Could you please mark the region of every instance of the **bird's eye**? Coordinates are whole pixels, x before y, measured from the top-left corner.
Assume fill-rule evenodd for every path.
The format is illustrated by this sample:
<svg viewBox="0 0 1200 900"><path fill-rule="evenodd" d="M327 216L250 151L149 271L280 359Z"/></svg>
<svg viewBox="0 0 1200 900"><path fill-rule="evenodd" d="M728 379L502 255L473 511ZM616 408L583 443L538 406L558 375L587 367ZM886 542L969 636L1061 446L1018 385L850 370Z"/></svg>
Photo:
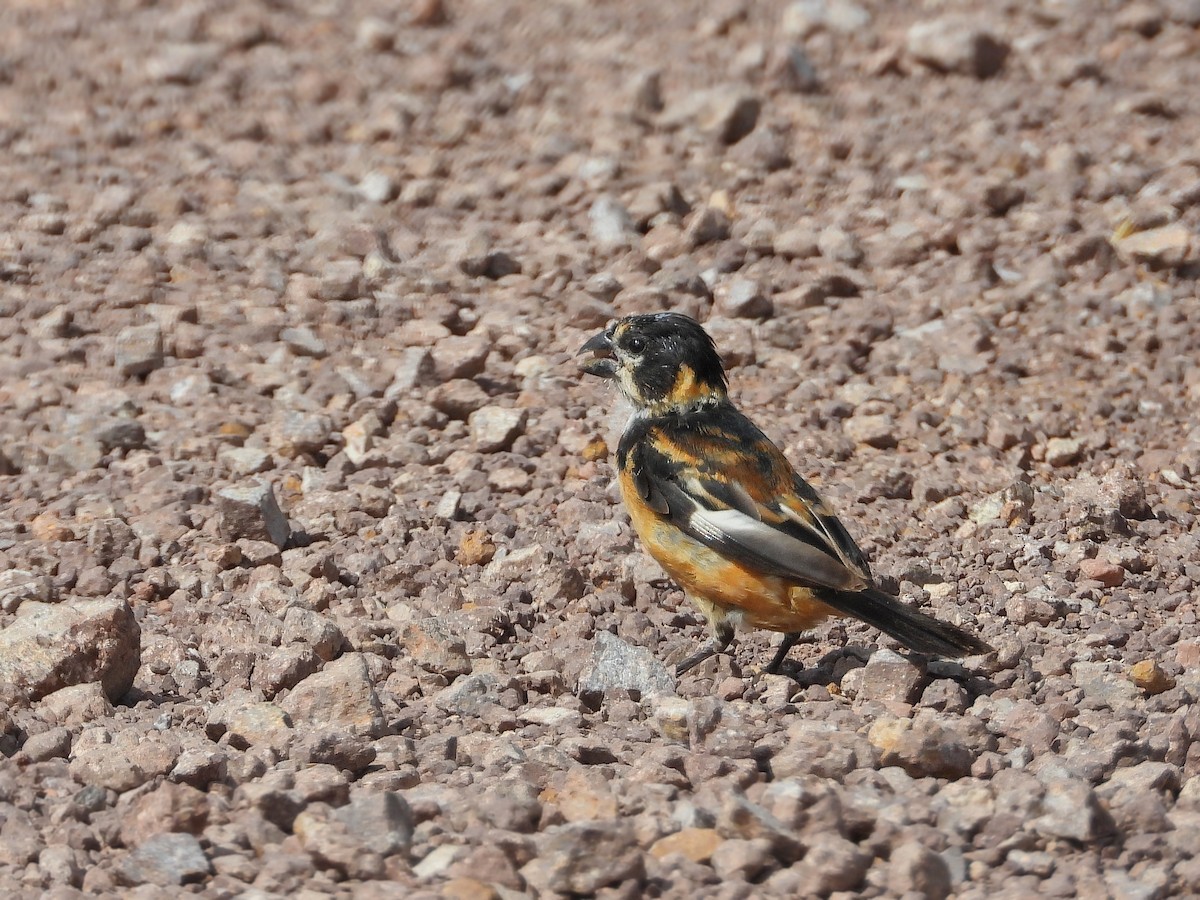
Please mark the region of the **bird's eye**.
<svg viewBox="0 0 1200 900"><path fill-rule="evenodd" d="M626 348L633 353L640 353L646 348L646 340L637 336L631 336L626 342Z"/></svg>

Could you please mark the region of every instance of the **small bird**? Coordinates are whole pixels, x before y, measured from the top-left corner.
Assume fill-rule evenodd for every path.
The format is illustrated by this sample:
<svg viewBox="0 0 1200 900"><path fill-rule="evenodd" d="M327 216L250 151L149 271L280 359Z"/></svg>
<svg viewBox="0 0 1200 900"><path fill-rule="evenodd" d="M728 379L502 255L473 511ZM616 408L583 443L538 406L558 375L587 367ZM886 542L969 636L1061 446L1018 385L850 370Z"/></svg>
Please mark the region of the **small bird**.
<svg viewBox="0 0 1200 900"><path fill-rule="evenodd" d="M948 658L992 652L992 648L970 633L921 612L876 587L866 558L832 510L789 463L780 449L731 403L727 391L727 377L715 344L698 322L684 315L670 312L627 316L587 341L579 353L591 355L581 366L586 373L613 381L635 409L620 439L616 457L620 491L635 529L647 549L707 620L712 639L676 666L679 676L731 645L737 626L783 632L783 640L767 671L778 672L787 655L806 631L832 616L852 616L874 626L915 651Z"/></svg>

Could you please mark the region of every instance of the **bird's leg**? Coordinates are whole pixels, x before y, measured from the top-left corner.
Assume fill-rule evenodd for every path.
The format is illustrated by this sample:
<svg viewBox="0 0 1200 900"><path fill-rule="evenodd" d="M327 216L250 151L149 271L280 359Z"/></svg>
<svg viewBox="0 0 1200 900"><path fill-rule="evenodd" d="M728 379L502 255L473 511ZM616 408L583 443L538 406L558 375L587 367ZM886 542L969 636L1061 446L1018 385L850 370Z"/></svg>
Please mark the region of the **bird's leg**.
<svg viewBox="0 0 1200 900"><path fill-rule="evenodd" d="M778 650L770 664L767 667L765 671L770 674L778 674L782 665L791 649L800 642L803 636L803 632L789 632L784 635Z"/></svg>
<svg viewBox="0 0 1200 900"><path fill-rule="evenodd" d="M720 621L713 624L713 637L696 652L679 663L676 668L677 677L682 675L702 662L717 654L724 652L732 641L734 636L734 627L729 621Z"/></svg>

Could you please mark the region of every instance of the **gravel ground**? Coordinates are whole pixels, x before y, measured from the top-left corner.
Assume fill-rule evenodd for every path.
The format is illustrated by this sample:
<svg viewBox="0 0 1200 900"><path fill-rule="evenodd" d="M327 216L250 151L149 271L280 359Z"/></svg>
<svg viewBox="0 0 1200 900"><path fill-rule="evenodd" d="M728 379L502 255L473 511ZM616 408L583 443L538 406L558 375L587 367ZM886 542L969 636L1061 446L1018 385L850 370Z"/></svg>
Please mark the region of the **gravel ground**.
<svg viewBox="0 0 1200 900"><path fill-rule="evenodd" d="M886 3L881 0L661 2L95 2L11 0L0 15L0 896L405 896L462 900L579 894L606 897L1162 897L1200 894L1200 624L1197 620L1200 334L1200 12L1197 0ZM573 350L614 315L663 307L699 316L728 356L735 397L839 509L881 576L907 598L983 635L999 652L961 664L907 657L868 627L842 622L816 632L784 676L762 674L774 636L758 633L678 681L668 667L703 639L702 622L637 545L612 486L613 395L577 373Z"/></svg>

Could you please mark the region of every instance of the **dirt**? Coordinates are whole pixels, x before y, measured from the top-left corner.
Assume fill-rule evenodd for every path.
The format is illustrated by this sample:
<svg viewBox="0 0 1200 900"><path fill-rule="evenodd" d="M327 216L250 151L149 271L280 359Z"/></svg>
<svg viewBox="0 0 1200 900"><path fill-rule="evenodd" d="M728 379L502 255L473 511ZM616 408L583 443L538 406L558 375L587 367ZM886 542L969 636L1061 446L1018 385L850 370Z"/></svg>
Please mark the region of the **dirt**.
<svg viewBox="0 0 1200 900"><path fill-rule="evenodd" d="M0 20L0 893L11 897L99 895L517 897L1168 897L1200 893L1200 625L1197 621L1200 199L1200 5L1193 1L904 4L844 0L690 3L70 3L6 3ZM837 508L888 587L991 642L997 654L955 663L909 656L869 627L842 621L816 631L782 675L764 675L776 636L757 632L679 680L670 667L704 639L703 622L639 547L614 490L610 455L624 415L607 387L578 374L576 349L615 315L679 309L703 320L727 358L734 396Z"/></svg>

